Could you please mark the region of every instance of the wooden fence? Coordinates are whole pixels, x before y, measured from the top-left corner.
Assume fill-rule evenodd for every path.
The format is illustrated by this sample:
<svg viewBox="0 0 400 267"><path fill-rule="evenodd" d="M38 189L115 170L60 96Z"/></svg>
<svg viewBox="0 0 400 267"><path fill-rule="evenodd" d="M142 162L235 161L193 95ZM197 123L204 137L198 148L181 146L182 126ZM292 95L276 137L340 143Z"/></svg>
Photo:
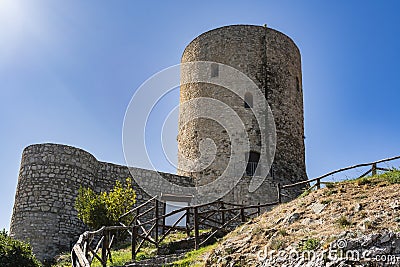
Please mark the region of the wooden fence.
<svg viewBox="0 0 400 267"><path fill-rule="evenodd" d="M326 184L331 183L333 182L322 182L322 178L323 179L334 174L361 167L366 167L370 166L370 169L369 169L364 173L357 178L361 178L364 177L371 173L372 175L376 175L378 170L385 171L389 171L389 169L376 166L380 163L387 162L395 160L400 159L400 156L395 156L397 157L393 157L376 161L368 163L359 164L336 170L315 178L305 181L295 183L286 185L279 185L278 194L278 196L282 189L283 189L304 185L308 186L311 183L315 182L315 184L311 187L307 188L307 190L311 190L315 188L320 189L321 188L321 184ZM279 196L278 199L282 198Z"/></svg>
<svg viewBox="0 0 400 267"><path fill-rule="evenodd" d="M361 175L360 178L370 174L375 175L378 170L385 171L389 170L386 168L377 167L377 164L400 159L399 156L368 163L355 165L333 171L313 179L286 185L276 184L277 197L277 201L272 203L253 205L247 205L234 204L221 201L217 201L212 203L193 206L184 207L172 211L166 214L166 204L159 201L156 195L142 204L129 211L120 217L120 226L113 226L105 227L93 232L86 232L81 235L77 243L73 247L71 256L73 267L90 267L91 262L96 258L101 262L102 266L106 267L108 258L112 262L111 248L117 231L126 231L129 233L131 244L132 261L134 262L137 254L146 242L153 243L158 250L167 236L171 234L174 230L186 232L187 237L193 239L193 248L196 249L210 241L219 231L230 230L236 226L247 221L252 217L260 215L262 209L282 203L282 197L286 195L281 191L290 188L304 186L303 188L307 190L319 189L322 185L330 182L323 182L322 179L337 173L361 167L372 166L369 170ZM166 225L166 218L176 215L177 213L179 217L172 225ZM200 235L200 229L212 229L206 234ZM177 225L186 217L186 223L184 227ZM102 247L100 257L97 253ZM152 213L151 219L145 219ZM310 183L315 183L311 187ZM128 221L123 224L123 220Z"/></svg>
<svg viewBox="0 0 400 267"><path fill-rule="evenodd" d="M127 225L122 223L118 226L103 227L97 231L84 233L80 236L78 241L74 246L72 252L72 262L74 267L90 267L91 262L96 258L106 267L107 259L112 260L110 249L112 245L117 231L127 231L131 238L131 243L132 261L135 261L136 256L146 241L154 245L158 249L164 239L174 231L185 231L188 238L192 238L194 242L193 248L196 249L210 241L220 231L232 230L236 226L247 221L251 218L260 215L262 209L271 206L277 205L277 202L265 204L247 206L219 201L207 204L185 207L172 211L167 214L160 214L160 205L162 204L155 196L144 203L138 206L121 216L122 219L131 215L133 217ZM172 225L168 226L165 223L165 219L176 214L182 214ZM144 221L145 216L151 212L155 213L152 219ZM186 227L181 227L177 225L186 217ZM210 232L200 235L200 229L211 229ZM97 254L101 247L101 257Z"/></svg>

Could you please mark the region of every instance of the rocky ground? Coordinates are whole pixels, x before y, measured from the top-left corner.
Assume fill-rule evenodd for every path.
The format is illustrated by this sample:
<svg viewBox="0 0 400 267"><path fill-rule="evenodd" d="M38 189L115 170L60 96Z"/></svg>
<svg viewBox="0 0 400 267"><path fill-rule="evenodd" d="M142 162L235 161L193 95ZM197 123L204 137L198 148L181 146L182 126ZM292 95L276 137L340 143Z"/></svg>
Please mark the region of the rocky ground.
<svg viewBox="0 0 400 267"><path fill-rule="evenodd" d="M338 266L400 266L400 236L397 232L400 226L400 171L394 171L384 175L333 184L287 203L278 206L271 211L242 225L224 238L208 257L205 266Z"/></svg>

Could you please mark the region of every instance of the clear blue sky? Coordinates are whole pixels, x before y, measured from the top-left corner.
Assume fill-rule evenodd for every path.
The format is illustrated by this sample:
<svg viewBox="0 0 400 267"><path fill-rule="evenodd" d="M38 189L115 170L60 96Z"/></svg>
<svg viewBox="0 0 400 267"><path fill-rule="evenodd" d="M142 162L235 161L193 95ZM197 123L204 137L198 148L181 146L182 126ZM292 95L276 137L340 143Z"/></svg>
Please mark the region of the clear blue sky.
<svg viewBox="0 0 400 267"><path fill-rule="evenodd" d="M395 1L83 1L0 0L0 197L0 228L9 228L22 148L33 143L54 142L80 147L92 153L100 160L124 164L121 140L122 126L125 110L135 89L150 76L166 67L179 63L184 47L196 36L210 29L231 24L266 24L290 36L298 45L302 53L307 170L310 178L340 167L400 154L399 64L400 60L400 4ZM172 105L178 102L177 93L168 97ZM174 133L171 133L171 142L175 142Z"/></svg>

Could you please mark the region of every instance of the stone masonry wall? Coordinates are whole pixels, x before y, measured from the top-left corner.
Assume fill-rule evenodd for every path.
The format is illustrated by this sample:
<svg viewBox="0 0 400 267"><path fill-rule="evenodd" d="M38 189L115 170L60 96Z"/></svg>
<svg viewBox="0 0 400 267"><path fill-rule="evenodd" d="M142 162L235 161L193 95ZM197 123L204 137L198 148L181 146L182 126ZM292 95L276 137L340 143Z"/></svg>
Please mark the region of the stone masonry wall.
<svg viewBox="0 0 400 267"><path fill-rule="evenodd" d="M212 30L202 34L193 40L185 49L181 62L210 61L225 64L239 70L251 78L264 94L273 114L277 132L276 149L273 165L273 182L287 184L307 179L305 163L303 104L301 61L299 49L289 37L275 30L266 27L246 25L233 25ZM231 140L225 129L218 123L210 119L201 118L191 121L185 125L179 125L178 140L178 149L183 156L192 160L198 158L200 154L200 143L208 138L213 140L216 145L217 152L214 160L208 167L201 171L184 171L179 169L177 174L194 177L196 184L206 184L220 176L227 166L231 153ZM233 109L245 125L250 144L250 150L260 153L262 142L260 135L260 129L250 109L244 107L244 95L239 97L227 89L220 86L208 83L181 84L180 103L202 97L212 98L223 102ZM244 193L244 181L225 197L227 201L261 203L269 201L270 195L275 193L275 188L271 188L270 183L266 180L255 194ZM196 114L201 107L196 106L193 110L186 109L185 112ZM295 189L287 193L295 197L299 191ZM179 160L178 164L181 169L183 161Z"/></svg>
<svg viewBox="0 0 400 267"><path fill-rule="evenodd" d="M10 230L11 236L31 243L34 252L40 260L50 259L62 252L69 251L72 245L83 231L87 230L84 224L78 219L74 204L77 193L80 186L89 187L98 192L110 190L114 185L116 180L124 180L128 177L137 178L158 175L158 172L136 168L130 168L134 177L129 171L128 167L99 161L89 153L83 150L69 146L56 144L39 144L26 147L23 152ZM171 174L159 173L166 179L176 184L184 186L194 186L190 178ZM134 181L133 186L137 194L137 204L141 204L150 198Z"/></svg>

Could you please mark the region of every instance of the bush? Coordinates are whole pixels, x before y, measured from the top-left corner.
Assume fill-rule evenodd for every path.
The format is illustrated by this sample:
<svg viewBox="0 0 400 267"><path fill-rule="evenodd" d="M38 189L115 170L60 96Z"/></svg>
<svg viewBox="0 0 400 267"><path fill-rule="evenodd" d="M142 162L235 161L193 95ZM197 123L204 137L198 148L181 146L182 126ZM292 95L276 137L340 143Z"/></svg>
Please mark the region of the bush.
<svg viewBox="0 0 400 267"><path fill-rule="evenodd" d="M299 248L303 251L311 251L316 249L320 246L320 242L319 240L314 238L310 238L299 244Z"/></svg>
<svg viewBox="0 0 400 267"><path fill-rule="evenodd" d="M382 174L381 176L382 178L387 180L392 184L396 184L400 183L400 170L396 169L392 169L392 170Z"/></svg>
<svg viewBox="0 0 400 267"><path fill-rule="evenodd" d="M42 265L39 262L35 257L32 252L31 246L27 243L12 238L12 237L8 236L7 232L3 229L0 233L0 266L5 267L13 267L17 266L32 267L38 267Z"/></svg>
<svg viewBox="0 0 400 267"><path fill-rule="evenodd" d="M75 202L75 208L78 212L78 216L86 225L92 229L97 229L103 226L117 225L120 216L132 208L136 201L136 194L132 187L132 179L127 178L124 185L120 181L116 181L114 188L109 192L95 193L92 189L81 187L78 192L78 195Z"/></svg>

